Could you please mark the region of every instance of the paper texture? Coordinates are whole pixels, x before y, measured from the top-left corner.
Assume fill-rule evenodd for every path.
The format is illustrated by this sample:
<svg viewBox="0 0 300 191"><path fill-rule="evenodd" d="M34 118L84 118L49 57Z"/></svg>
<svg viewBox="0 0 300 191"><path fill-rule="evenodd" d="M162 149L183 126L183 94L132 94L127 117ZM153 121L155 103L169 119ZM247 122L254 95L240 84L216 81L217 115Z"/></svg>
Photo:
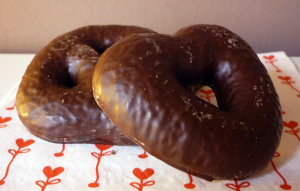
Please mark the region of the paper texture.
<svg viewBox="0 0 300 191"><path fill-rule="evenodd" d="M281 101L283 112L284 129L281 142L277 152L273 159L264 170L244 180L234 181L223 180L209 182L172 168L161 161L153 157L137 146L108 146L89 144L55 144L39 139L28 132L19 119L14 105L17 88L10 93L0 106L0 190L22 191L27 190L37 191L42 190L81 190L97 190L114 191L125 190L131 191L138 190L151 191L202 190L221 190L243 190L247 191L268 190L300 190L300 184L299 178L300 172L300 86L300 75L293 64L283 51L271 53L258 54L267 69L275 85ZM203 98L212 102L216 102L212 91L205 89L196 93Z"/></svg>

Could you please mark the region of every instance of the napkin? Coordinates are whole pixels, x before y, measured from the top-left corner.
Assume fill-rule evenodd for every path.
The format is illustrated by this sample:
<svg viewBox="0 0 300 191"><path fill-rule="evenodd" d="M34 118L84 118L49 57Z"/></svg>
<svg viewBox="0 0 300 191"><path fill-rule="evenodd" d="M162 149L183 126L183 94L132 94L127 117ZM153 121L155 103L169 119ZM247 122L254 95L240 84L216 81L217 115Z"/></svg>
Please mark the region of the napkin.
<svg viewBox="0 0 300 191"><path fill-rule="evenodd" d="M300 75L291 61L284 52L270 52L272 53L257 54L268 71L275 85L281 101L284 126L283 133L280 145L274 157L262 171L244 180L217 180L209 182L176 169L155 158L138 146L119 146L88 144L54 144L38 138L29 133L19 119L14 105L17 87L11 92L6 92L9 94L0 106L0 190L22 191L27 190L37 191L42 190L100 190L109 191L126 190L130 191L139 190L149 191L204 190L229 190L244 191L271 190L300 190L300 184L299 178L300 172L300 120L299 116L300 110ZM212 91L206 87L197 92L198 96L212 103L217 104Z"/></svg>

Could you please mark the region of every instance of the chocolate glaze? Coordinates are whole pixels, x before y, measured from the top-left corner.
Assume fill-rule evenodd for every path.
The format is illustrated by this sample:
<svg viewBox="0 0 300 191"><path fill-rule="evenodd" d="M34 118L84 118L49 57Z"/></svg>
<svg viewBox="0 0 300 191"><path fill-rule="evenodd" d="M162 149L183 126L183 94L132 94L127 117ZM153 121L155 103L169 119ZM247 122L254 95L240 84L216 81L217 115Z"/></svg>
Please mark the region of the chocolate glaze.
<svg viewBox="0 0 300 191"><path fill-rule="evenodd" d="M119 40L134 33L155 33L151 30L139 27L127 26L119 26L111 25L109 26L90 26L81 28L65 34L58 37L51 42L36 55L28 67L22 79L17 95L16 107L21 120L30 132L39 137L48 141L59 143L89 143L106 144L129 145L135 144L118 130L96 103L93 96L92 87L92 76L95 65L99 57L106 49Z"/></svg>
<svg viewBox="0 0 300 191"><path fill-rule="evenodd" d="M98 104L118 128L127 136L152 155L178 169L207 180L220 179L243 179L263 169L273 157L279 144L282 131L282 120L280 103L275 89L266 69L250 46L237 35L220 26L210 25L196 25L181 29L174 36L157 34L136 34L120 41L105 52L98 61L94 71L93 82L94 95ZM208 85L212 88L216 96L219 108L218 108L199 98L189 91L190 86Z"/></svg>

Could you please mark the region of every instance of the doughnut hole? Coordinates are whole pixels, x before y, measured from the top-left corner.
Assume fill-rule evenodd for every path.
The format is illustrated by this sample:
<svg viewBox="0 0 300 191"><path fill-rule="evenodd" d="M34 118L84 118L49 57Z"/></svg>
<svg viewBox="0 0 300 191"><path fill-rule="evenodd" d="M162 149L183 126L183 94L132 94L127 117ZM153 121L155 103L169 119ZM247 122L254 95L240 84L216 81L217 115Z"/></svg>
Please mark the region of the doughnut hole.
<svg viewBox="0 0 300 191"><path fill-rule="evenodd" d="M70 73L69 72L69 68L67 67L63 70L62 75L64 77L60 77L58 80L58 84L64 87L65 88L66 88L70 89L76 86L76 84L73 78L72 78Z"/></svg>
<svg viewBox="0 0 300 191"><path fill-rule="evenodd" d="M66 67L64 71L65 75L61 75L65 77L58 82L67 88L72 88L76 86L77 85L86 83L87 79L89 78L91 82L91 77L93 73L95 65L96 64L98 59L101 54L92 48L86 45L82 45L78 44L70 49L66 54L67 54L66 59Z"/></svg>
<svg viewBox="0 0 300 191"><path fill-rule="evenodd" d="M199 98L208 102L209 103L213 104L214 106L218 107L218 105L215 94L212 88L208 86L198 85L193 85L186 89L190 92L194 94Z"/></svg>

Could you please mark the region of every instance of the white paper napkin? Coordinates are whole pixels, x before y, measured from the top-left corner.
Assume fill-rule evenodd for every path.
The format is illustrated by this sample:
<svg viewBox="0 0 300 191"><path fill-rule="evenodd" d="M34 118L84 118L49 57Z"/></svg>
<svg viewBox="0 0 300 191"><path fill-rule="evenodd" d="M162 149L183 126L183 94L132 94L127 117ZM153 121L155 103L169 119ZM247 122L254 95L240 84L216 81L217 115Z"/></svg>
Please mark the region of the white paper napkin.
<svg viewBox="0 0 300 191"><path fill-rule="evenodd" d="M244 180L234 181L223 180L209 182L172 168L161 161L153 157L137 146L108 146L89 144L56 144L44 141L30 134L19 120L14 104L17 89L13 90L0 106L0 190L22 191L27 190L37 191L42 190L95 190L114 191L125 190L164 191L189 190L229 190L243 190L247 191L268 190L300 190L300 184L299 178L300 172L300 99L300 76L293 64L283 51L270 53L259 54L260 59L266 67L274 83L280 98L283 110L284 130L281 143L276 155L267 167L262 171ZM198 96L215 103L214 94L205 88L198 92Z"/></svg>

